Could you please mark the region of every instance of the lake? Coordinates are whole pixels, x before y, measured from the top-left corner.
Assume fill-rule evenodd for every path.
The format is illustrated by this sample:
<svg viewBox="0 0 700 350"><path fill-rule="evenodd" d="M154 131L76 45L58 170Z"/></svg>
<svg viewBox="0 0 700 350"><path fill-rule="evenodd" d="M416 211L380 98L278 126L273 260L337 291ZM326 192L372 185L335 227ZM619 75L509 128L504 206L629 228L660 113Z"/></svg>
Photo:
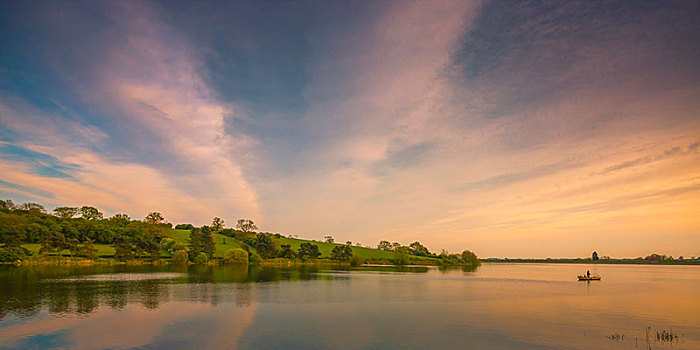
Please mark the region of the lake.
<svg viewBox="0 0 700 350"><path fill-rule="evenodd" d="M439 269L435 267L375 267L341 268L303 266L294 268L209 266L178 267L172 266L0 267L0 348L22 349L43 348L98 349L107 348L185 349L198 348L276 349L431 349L454 348L494 349L540 349L555 348L578 349L700 349L700 266L679 266L486 263L475 269ZM587 271L603 276L602 282L578 282L576 276Z"/></svg>

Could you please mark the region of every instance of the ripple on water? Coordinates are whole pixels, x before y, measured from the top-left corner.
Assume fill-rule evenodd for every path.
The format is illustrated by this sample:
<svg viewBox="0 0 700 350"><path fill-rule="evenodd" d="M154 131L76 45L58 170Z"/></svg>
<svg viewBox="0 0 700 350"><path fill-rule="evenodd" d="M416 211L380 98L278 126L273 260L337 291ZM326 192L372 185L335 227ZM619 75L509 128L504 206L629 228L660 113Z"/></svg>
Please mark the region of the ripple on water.
<svg viewBox="0 0 700 350"><path fill-rule="evenodd" d="M162 272L155 273L125 273L103 274L79 276L67 278L55 279L49 281L62 282L89 281L132 281L155 280L159 280L181 278L187 275L182 273Z"/></svg>

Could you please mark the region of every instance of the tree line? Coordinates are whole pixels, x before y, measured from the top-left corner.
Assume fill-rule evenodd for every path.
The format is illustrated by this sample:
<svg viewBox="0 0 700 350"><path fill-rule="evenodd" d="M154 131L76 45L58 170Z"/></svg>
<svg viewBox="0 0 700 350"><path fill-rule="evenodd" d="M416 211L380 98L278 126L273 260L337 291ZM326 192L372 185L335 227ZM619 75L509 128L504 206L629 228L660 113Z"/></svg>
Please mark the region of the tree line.
<svg viewBox="0 0 700 350"><path fill-rule="evenodd" d="M135 220L123 213L107 217L95 207L89 206L76 207L62 206L54 209L50 215L40 203L15 204L12 200L0 200L0 261L10 262L23 259L32 253L21 245L29 243L40 244L39 255L45 256L97 258L101 251L94 244L111 246L114 250L114 258L121 260L145 259L154 261L168 256L176 263L205 263L214 257L216 250L215 234L220 234L239 243L241 248L232 248L223 255L223 262L237 264L256 263L262 260L279 258L305 261L321 258L321 252L318 245L308 242L301 243L295 250L288 244L280 244L281 233L255 232L259 229L251 219L238 219L233 228L226 228L224 220L215 216L209 226L197 227L191 224L178 224L173 228L190 231L187 242L178 242L171 235L172 224L166 222L162 214L158 212L151 212L141 220ZM396 264L407 264L411 262L410 256L437 258L443 264L477 263L478 259L474 253L465 250L462 254L449 254L444 251L439 255L430 252L427 247L416 241L406 246L382 239L376 249L395 252ZM332 249L329 257L333 260L360 264L364 262L361 256L354 254L352 244L349 240L346 244L336 244ZM332 236L326 236L324 241L334 243Z"/></svg>

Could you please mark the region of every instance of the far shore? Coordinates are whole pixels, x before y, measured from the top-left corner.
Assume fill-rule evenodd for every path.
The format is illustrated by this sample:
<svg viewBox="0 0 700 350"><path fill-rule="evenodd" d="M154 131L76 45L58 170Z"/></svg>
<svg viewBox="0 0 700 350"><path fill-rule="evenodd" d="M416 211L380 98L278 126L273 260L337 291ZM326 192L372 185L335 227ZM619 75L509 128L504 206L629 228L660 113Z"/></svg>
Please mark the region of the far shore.
<svg viewBox="0 0 700 350"><path fill-rule="evenodd" d="M481 259L481 263L547 263L570 264L617 264L640 265L700 265L700 260L696 259L674 260L652 261L641 259L601 259L597 260L587 259L550 259L532 259L492 258L487 259Z"/></svg>

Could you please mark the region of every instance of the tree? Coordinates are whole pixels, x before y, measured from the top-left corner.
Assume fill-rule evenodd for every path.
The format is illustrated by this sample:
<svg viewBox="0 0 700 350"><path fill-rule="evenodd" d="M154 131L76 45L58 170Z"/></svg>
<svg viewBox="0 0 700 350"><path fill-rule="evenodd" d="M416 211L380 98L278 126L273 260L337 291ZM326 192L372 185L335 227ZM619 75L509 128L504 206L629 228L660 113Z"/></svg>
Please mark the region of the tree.
<svg viewBox="0 0 700 350"><path fill-rule="evenodd" d="M0 241L5 243L5 247L20 247L25 238L25 227L28 225L29 221L25 215L9 214L3 215L3 219L0 223Z"/></svg>
<svg viewBox="0 0 700 350"><path fill-rule="evenodd" d="M145 218L145 222L150 224L155 225L163 223L165 219L164 218L161 213L157 212L150 212Z"/></svg>
<svg viewBox="0 0 700 350"><path fill-rule="evenodd" d="M396 251L395 256L395 264L400 266L409 264L410 262L409 255L400 251Z"/></svg>
<svg viewBox="0 0 700 350"><path fill-rule="evenodd" d="M97 257L98 249L94 247L93 242L92 240L88 239L87 238L79 249L79 255L83 256L89 259L93 260Z"/></svg>
<svg viewBox="0 0 700 350"><path fill-rule="evenodd" d="M202 237L201 228L195 228L190 231L189 246L189 256L194 259L198 254L204 250L204 243Z"/></svg>
<svg viewBox="0 0 700 350"><path fill-rule="evenodd" d="M254 223L252 220L246 219L240 219L237 221L236 228L244 233L248 233L258 229L258 228Z"/></svg>
<svg viewBox="0 0 700 350"><path fill-rule="evenodd" d="M417 241L415 242L414 242L409 245L410 253L413 255L422 256L426 256L430 255L430 253L428 249L419 242Z"/></svg>
<svg viewBox="0 0 700 350"><path fill-rule="evenodd" d="M391 250L396 251L397 249L397 248L401 247L401 244L397 242L393 242L391 245Z"/></svg>
<svg viewBox="0 0 700 350"><path fill-rule="evenodd" d="M208 262L209 261L209 257L206 253L202 252L201 252L195 257L194 262L198 264L204 264Z"/></svg>
<svg viewBox="0 0 700 350"><path fill-rule="evenodd" d="M18 209L27 211L31 214L41 214L46 213L46 211L44 207L38 203L28 202L29 203L24 203L19 207L21 208Z"/></svg>
<svg viewBox="0 0 700 350"><path fill-rule="evenodd" d="M461 257L461 258L465 263L470 264L476 264L480 262L477 256L474 252L467 250L466 250L462 252Z"/></svg>
<svg viewBox="0 0 700 350"><path fill-rule="evenodd" d="M303 260L312 259L317 259L321 254L317 245L314 245L310 243L301 243L297 256L301 259Z"/></svg>
<svg viewBox="0 0 700 350"><path fill-rule="evenodd" d="M192 224L179 224L175 226L175 229L182 230L191 230L195 228Z"/></svg>
<svg viewBox="0 0 700 350"><path fill-rule="evenodd" d="M210 228L207 226L203 226L201 230L202 247L202 251L206 253L210 257L214 257L215 247L215 240Z"/></svg>
<svg viewBox="0 0 700 350"><path fill-rule="evenodd" d="M363 258L360 256L355 254L351 256L350 262L352 266L360 266L364 264L365 262L364 258Z"/></svg>
<svg viewBox="0 0 700 350"><path fill-rule="evenodd" d="M352 249L350 245L339 245L334 247L331 253L331 258L335 260L348 261L350 260L353 254Z"/></svg>
<svg viewBox="0 0 700 350"><path fill-rule="evenodd" d="M77 255L79 255L80 251L79 241L77 239L73 238L70 238L66 239L66 244L68 249L70 253L71 258Z"/></svg>
<svg viewBox="0 0 700 350"><path fill-rule="evenodd" d="M81 207L80 212L82 217L88 220L98 220L103 218L103 214L97 209L93 207L88 206L85 206Z"/></svg>
<svg viewBox="0 0 700 350"><path fill-rule="evenodd" d="M279 255L280 257L290 259L295 259L296 257L296 253L291 249L291 245L289 244L285 244L287 245L281 245L281 249Z"/></svg>
<svg viewBox="0 0 700 350"><path fill-rule="evenodd" d="M390 251L393 250L392 246L390 242L385 240L381 240L383 241L380 241L377 247L377 249L386 251Z"/></svg>
<svg viewBox="0 0 700 350"><path fill-rule="evenodd" d="M173 255L173 263L175 264L182 265L186 265L189 259L189 257L186 251L184 250L177 250Z"/></svg>
<svg viewBox="0 0 700 350"><path fill-rule="evenodd" d="M14 210L18 208L17 207L15 203L10 199L5 199L7 200L0 200L0 209Z"/></svg>
<svg viewBox="0 0 700 350"><path fill-rule="evenodd" d="M334 243L334 238L332 236L328 235L324 237L324 241L327 243Z"/></svg>
<svg viewBox="0 0 700 350"><path fill-rule="evenodd" d="M55 216L56 216L63 219L72 218L76 216L80 210L76 207L67 207L63 206L65 207L58 207L53 210Z"/></svg>
<svg viewBox="0 0 700 350"><path fill-rule="evenodd" d="M232 248L227 251L224 255L224 262L228 264L246 265L249 262L248 257L248 252L240 248Z"/></svg>
<svg viewBox="0 0 700 350"><path fill-rule="evenodd" d="M217 233L223 230L224 224L225 226L224 220L218 217L214 217L211 225L211 229L212 231Z"/></svg>
<svg viewBox="0 0 700 350"><path fill-rule="evenodd" d="M126 214L116 214L110 218L109 219L110 222L116 225L121 226L125 226L131 222L131 218Z"/></svg>
<svg viewBox="0 0 700 350"><path fill-rule="evenodd" d="M265 233L258 233L256 236L256 249L262 258L274 258L277 254L277 250L270 235Z"/></svg>
<svg viewBox="0 0 700 350"><path fill-rule="evenodd" d="M595 250L592 254L592 260L599 260L598 254Z"/></svg>

